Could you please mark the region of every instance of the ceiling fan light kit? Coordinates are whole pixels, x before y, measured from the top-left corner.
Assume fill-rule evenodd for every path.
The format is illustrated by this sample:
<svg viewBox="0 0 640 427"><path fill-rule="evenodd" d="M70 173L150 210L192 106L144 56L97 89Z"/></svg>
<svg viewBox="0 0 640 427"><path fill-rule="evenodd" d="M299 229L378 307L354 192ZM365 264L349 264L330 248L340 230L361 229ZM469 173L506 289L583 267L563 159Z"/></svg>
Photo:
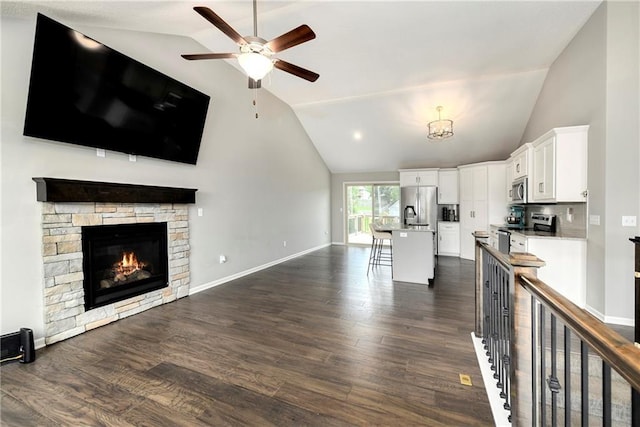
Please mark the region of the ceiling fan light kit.
<svg viewBox="0 0 640 427"><path fill-rule="evenodd" d="M255 52L247 52L239 55L238 58L238 62L248 76L256 81L260 80L266 76L273 68L273 62L267 57Z"/></svg>
<svg viewBox="0 0 640 427"><path fill-rule="evenodd" d="M429 122L428 125L428 138L438 140L445 139L453 135L453 121L448 119L442 119L441 114L442 106L438 106L436 109L438 112L438 120Z"/></svg>

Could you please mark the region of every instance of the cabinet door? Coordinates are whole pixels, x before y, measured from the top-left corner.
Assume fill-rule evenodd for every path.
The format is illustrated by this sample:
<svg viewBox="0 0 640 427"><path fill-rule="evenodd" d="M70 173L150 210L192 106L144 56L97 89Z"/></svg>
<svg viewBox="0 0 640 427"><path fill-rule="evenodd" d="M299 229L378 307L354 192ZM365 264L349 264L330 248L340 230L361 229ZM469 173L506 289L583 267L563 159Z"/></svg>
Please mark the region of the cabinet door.
<svg viewBox="0 0 640 427"><path fill-rule="evenodd" d="M438 204L459 204L458 177L458 173L457 169L452 171L440 171L438 179Z"/></svg>
<svg viewBox="0 0 640 427"><path fill-rule="evenodd" d="M511 203L513 200L512 190L513 176L513 166L514 168L513 162L508 162L506 165L506 187L505 189L506 193L506 197L507 203Z"/></svg>
<svg viewBox="0 0 640 427"><path fill-rule="evenodd" d="M400 187L414 186L418 185L418 176L416 172L401 172L399 173L400 181Z"/></svg>
<svg viewBox="0 0 640 427"><path fill-rule="evenodd" d="M439 254L448 255L459 255L460 251L459 240L459 224L455 223L445 223L439 223L438 232L439 239L438 252Z"/></svg>
<svg viewBox="0 0 640 427"><path fill-rule="evenodd" d="M438 186L438 170L433 170L431 171L418 171L417 174L418 181L418 185L423 186Z"/></svg>
<svg viewBox="0 0 640 427"><path fill-rule="evenodd" d="M532 201L553 201L555 197L555 137L551 137L538 145L534 148L533 165Z"/></svg>
<svg viewBox="0 0 640 427"><path fill-rule="evenodd" d="M527 152L525 151L514 158L513 167L514 167L513 172L513 177L516 178L527 176L528 171L527 170Z"/></svg>

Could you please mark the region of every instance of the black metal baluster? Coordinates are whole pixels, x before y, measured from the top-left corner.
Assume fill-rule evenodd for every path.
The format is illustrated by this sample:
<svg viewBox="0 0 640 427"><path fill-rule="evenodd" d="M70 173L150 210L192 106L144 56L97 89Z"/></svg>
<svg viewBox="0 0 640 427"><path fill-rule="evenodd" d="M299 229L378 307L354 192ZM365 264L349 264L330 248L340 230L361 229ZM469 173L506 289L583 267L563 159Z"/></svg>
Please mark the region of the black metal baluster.
<svg viewBox="0 0 640 427"><path fill-rule="evenodd" d="M546 374L546 352L545 348L546 344L546 337L545 324L546 322L545 315L546 317L544 305L540 304L539 309L539 325L540 367L540 421L541 425L546 425L546 388L545 386L546 382L545 378Z"/></svg>
<svg viewBox="0 0 640 427"><path fill-rule="evenodd" d="M610 427L612 418L611 407L611 369L609 365L604 361L602 363L602 396L603 404L602 423L603 427Z"/></svg>
<svg viewBox="0 0 640 427"><path fill-rule="evenodd" d="M551 426L556 427L557 425L557 395L561 387L557 378L557 343L556 318L554 314L550 314L551 339L551 373L548 379L548 386L551 392Z"/></svg>
<svg viewBox="0 0 640 427"><path fill-rule="evenodd" d="M537 381L536 377L537 363L537 359L536 355L537 351L537 326L535 304L536 306L536 299L532 294L531 299L531 365L532 401L532 426L538 425L537 418L538 411L537 410Z"/></svg>
<svg viewBox="0 0 640 427"><path fill-rule="evenodd" d="M565 387L564 391L565 401L565 426L568 427L571 425L571 332L565 324L564 329L564 381Z"/></svg>
<svg viewBox="0 0 640 427"><path fill-rule="evenodd" d="M582 339L580 343L581 347L581 419L581 423L582 427L588 427L589 421L589 394L588 389L589 377L588 379L589 363L588 358L589 350L587 345Z"/></svg>
<svg viewBox="0 0 640 427"><path fill-rule="evenodd" d="M511 308L509 288L510 280L509 274L502 269L504 300L503 312L504 344L503 367L504 365L504 388L505 400L504 409L510 411L511 409L510 389L511 385L511 334Z"/></svg>

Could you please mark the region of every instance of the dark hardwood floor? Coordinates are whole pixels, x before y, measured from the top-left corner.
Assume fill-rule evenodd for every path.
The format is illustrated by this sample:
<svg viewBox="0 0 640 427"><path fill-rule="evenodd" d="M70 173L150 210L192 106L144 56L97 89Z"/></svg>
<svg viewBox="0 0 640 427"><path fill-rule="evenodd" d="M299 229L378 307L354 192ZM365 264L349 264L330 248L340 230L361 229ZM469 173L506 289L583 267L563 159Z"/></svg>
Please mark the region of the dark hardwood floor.
<svg viewBox="0 0 640 427"><path fill-rule="evenodd" d="M86 425L172 425L219 425L332 426L336 425L451 426L494 425L471 340L474 316L474 263L456 258L440 257L434 287L391 281L390 267L379 267L367 276L368 248L332 246L200 293L142 313L39 350L33 364L10 363L1 368L1 422L7 426ZM474 386L460 385L460 373L470 375Z"/></svg>

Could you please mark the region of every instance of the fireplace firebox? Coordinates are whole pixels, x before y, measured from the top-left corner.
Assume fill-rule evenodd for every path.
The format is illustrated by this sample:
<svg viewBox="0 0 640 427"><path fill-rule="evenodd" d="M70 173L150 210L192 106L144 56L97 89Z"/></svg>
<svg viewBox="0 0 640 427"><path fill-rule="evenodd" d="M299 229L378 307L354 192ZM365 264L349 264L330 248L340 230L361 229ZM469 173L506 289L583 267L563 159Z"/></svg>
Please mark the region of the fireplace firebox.
<svg viewBox="0 0 640 427"><path fill-rule="evenodd" d="M168 286L167 222L156 223L144 223L90 226L82 226L82 243L84 276L85 310L102 306Z"/></svg>

